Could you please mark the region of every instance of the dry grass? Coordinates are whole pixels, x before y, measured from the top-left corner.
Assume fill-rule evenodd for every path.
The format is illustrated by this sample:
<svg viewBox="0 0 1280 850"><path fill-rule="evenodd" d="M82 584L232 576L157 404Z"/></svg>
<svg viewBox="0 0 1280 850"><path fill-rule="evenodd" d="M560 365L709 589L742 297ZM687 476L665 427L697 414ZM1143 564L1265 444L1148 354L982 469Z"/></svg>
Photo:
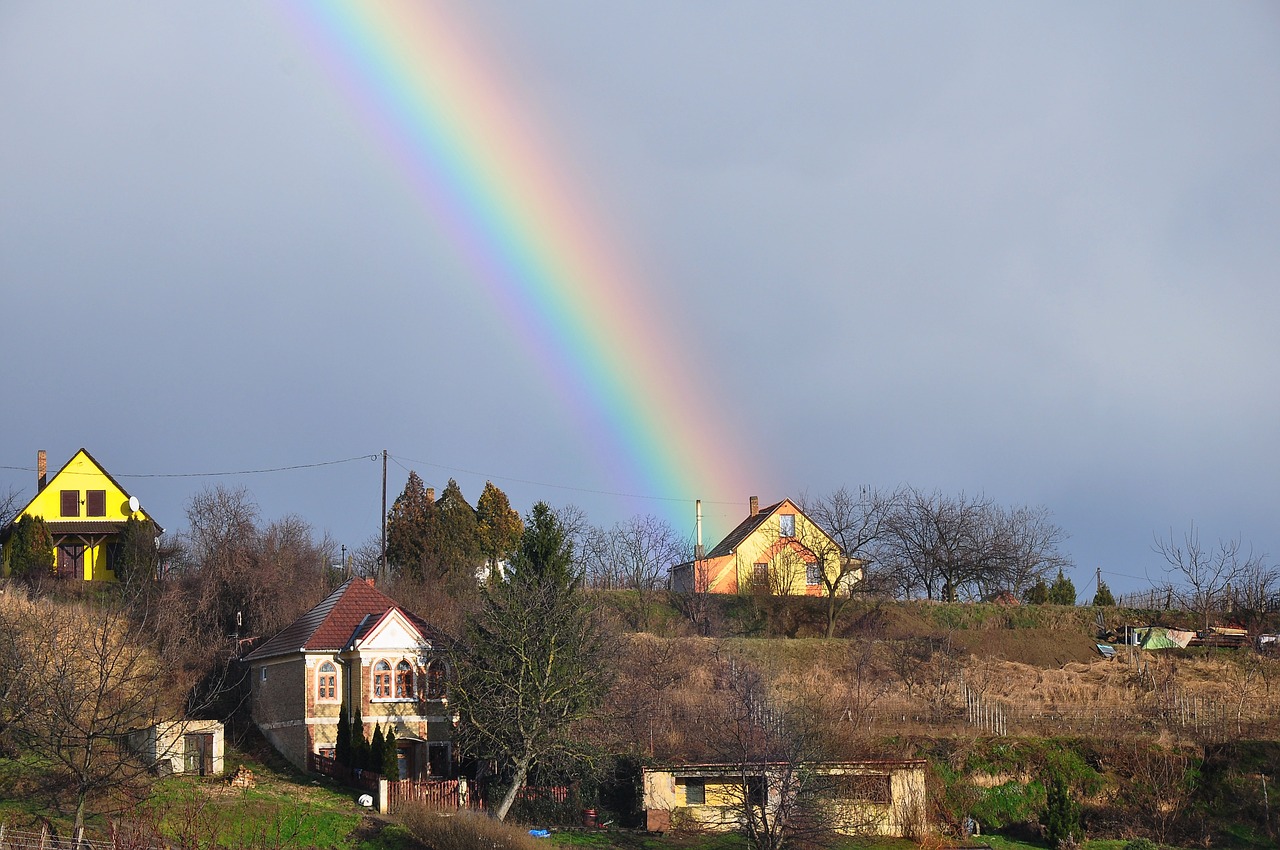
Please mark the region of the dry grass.
<svg viewBox="0 0 1280 850"><path fill-rule="evenodd" d="M498 821L486 815L465 811L443 812L421 804L406 805L399 814L401 821L413 836L430 850L535 850L546 847L528 835L527 829Z"/></svg>

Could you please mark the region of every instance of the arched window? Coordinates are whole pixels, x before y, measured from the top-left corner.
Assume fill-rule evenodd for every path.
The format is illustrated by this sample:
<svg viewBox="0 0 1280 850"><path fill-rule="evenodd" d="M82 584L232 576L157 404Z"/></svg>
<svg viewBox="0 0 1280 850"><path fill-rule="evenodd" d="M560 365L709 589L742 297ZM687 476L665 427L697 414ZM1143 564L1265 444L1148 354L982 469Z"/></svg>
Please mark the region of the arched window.
<svg viewBox="0 0 1280 850"><path fill-rule="evenodd" d="M380 659L373 667L373 698L392 698L392 681L391 668L388 662Z"/></svg>
<svg viewBox="0 0 1280 850"><path fill-rule="evenodd" d="M317 679L317 701L331 701L337 699L337 689L336 685L337 673L335 665L331 662L325 661L319 668Z"/></svg>
<svg viewBox="0 0 1280 850"><path fill-rule="evenodd" d="M399 699L408 699L412 698L413 692L413 674L411 666L408 661L402 660L397 664L395 671L395 697Z"/></svg>
<svg viewBox="0 0 1280 850"><path fill-rule="evenodd" d="M423 678L422 696L426 699L440 699L446 695L446 683L447 671L444 663L440 661L432 661L427 664Z"/></svg>

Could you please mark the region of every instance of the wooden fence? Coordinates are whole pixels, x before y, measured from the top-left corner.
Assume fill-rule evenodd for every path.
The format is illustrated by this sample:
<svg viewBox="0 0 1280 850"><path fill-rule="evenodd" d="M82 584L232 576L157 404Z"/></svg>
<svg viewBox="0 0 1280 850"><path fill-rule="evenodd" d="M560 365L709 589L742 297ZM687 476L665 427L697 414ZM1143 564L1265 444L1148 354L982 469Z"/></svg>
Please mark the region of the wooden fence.
<svg viewBox="0 0 1280 850"><path fill-rule="evenodd" d="M52 835L47 826L38 832L12 829L0 822L0 850L148 850L155 845L139 841L133 836L126 834L118 834L113 830L110 840L90 840L78 836L60 837Z"/></svg>
<svg viewBox="0 0 1280 850"><path fill-rule="evenodd" d="M376 793L381 775L373 771L353 769L337 763L335 759L315 753L308 753L308 771L327 776L351 787Z"/></svg>

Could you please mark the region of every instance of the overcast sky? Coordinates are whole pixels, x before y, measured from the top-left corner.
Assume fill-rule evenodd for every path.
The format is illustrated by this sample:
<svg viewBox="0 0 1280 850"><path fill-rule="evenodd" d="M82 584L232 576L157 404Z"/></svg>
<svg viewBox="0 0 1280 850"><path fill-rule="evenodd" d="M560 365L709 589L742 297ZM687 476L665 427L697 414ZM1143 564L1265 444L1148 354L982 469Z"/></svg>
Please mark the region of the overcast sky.
<svg viewBox="0 0 1280 850"><path fill-rule="evenodd" d="M382 465L369 459L251 476L137 478L301 466L390 452L390 499L413 467L435 488L454 476L473 503L491 478L523 513L537 500L581 506L598 526L650 512L691 533L693 498L705 498L711 543L744 516L750 494L764 501L864 485L985 494L1002 505L1046 505L1066 532L1078 589L1091 593L1095 567L1120 591L1163 577L1151 540L1196 522L1207 539L1239 538L1276 556L1280 341L1280 13L1272 3L879 3L475 2L442 7L505 100L541 134L555 183L597 222L659 316L652 345L688 368L703 410L741 461L702 492L648 492L583 447L594 437L522 336L395 164L373 119L310 29L307 6L238 2L0 2L0 363L4 371L0 485L33 491L36 450L48 449L52 472L83 445L172 532L185 528L185 501L204 485L247 486L269 519L294 512L351 548L377 533Z"/></svg>

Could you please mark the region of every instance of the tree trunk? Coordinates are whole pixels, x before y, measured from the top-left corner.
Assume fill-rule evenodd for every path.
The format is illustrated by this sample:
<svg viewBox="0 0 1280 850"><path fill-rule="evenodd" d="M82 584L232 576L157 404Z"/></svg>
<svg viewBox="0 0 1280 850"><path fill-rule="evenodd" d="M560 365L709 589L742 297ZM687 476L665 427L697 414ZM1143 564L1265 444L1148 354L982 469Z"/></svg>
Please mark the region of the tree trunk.
<svg viewBox="0 0 1280 850"><path fill-rule="evenodd" d="M526 784L531 759L527 751L517 762L515 774L511 785L495 813L496 818L500 821L504 821L517 796Z"/></svg>

